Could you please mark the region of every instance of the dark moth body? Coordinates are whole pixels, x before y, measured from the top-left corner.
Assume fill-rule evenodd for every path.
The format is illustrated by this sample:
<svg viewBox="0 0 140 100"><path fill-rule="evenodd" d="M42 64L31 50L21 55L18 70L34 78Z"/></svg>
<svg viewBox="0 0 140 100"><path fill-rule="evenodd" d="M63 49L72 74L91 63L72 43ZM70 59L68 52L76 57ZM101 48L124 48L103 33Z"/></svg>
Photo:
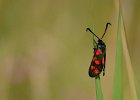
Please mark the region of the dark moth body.
<svg viewBox="0 0 140 100"><path fill-rule="evenodd" d="M103 76L105 73L104 74L105 69L105 65L106 53L106 46L102 40L98 40L97 48L94 48L94 55L91 62L89 69L89 75L90 77L94 77L100 74L102 71L103 69Z"/></svg>

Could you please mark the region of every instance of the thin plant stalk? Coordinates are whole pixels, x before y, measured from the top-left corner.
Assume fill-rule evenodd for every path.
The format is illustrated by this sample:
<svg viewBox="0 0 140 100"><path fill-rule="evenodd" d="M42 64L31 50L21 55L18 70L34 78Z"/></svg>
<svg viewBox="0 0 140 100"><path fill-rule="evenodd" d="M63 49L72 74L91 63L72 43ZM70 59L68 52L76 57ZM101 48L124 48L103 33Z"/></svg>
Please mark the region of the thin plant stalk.
<svg viewBox="0 0 140 100"><path fill-rule="evenodd" d="M99 75L95 77L95 81L96 91L96 96L97 100L103 100L103 96L102 91L100 80L100 76Z"/></svg>

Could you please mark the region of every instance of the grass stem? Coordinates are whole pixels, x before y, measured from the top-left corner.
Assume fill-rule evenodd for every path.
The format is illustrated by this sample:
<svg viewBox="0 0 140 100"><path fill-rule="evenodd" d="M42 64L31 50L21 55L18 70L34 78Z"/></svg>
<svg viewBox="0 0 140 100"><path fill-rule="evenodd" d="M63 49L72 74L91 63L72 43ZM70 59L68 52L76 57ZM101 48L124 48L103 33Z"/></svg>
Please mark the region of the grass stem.
<svg viewBox="0 0 140 100"><path fill-rule="evenodd" d="M96 91L96 96L97 100L103 100L103 96L100 82L100 76L99 75L95 77L95 81Z"/></svg>

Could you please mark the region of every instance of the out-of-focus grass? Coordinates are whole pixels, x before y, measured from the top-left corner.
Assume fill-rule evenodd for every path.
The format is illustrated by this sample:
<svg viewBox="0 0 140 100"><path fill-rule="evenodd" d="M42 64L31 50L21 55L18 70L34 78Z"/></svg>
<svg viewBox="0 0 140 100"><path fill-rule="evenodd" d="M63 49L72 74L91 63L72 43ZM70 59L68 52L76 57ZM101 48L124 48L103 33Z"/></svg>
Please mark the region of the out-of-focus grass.
<svg viewBox="0 0 140 100"><path fill-rule="evenodd" d="M122 100L123 98L123 86L121 85L123 85L122 81L123 83L122 76L122 36L121 38L122 30L122 17L121 12L119 9L118 23L117 38L117 44L116 59L115 71L114 84L114 89L113 100Z"/></svg>
<svg viewBox="0 0 140 100"><path fill-rule="evenodd" d="M130 87L131 95L130 95L132 100L138 100L136 90L136 85L135 81L136 81L134 76L134 72L133 71L135 70L133 70L130 56L127 44L126 36L126 32L124 22L123 16L122 18L122 24L123 22L122 31L122 40L123 54L124 60L126 64L126 69L128 76L128 80Z"/></svg>
<svg viewBox="0 0 140 100"><path fill-rule="evenodd" d="M124 57L124 58L126 69L125 69L127 73L128 77L128 82L130 83L128 83L130 87L130 96L127 97L131 100L138 100L137 96L135 83L135 79L132 67L131 59L130 58L129 51L127 46L126 35L126 31L123 17L121 4L120 0L119 1L118 5L119 3L118 10L119 12L118 21L117 40L117 46L116 59L115 72L114 87L114 91L113 100L120 100L127 99L125 95L124 97L125 92L124 94L125 91L123 91L125 86L124 85L126 84L123 84L123 74L121 73L126 72L121 70L123 70L122 66L123 66L122 58Z"/></svg>

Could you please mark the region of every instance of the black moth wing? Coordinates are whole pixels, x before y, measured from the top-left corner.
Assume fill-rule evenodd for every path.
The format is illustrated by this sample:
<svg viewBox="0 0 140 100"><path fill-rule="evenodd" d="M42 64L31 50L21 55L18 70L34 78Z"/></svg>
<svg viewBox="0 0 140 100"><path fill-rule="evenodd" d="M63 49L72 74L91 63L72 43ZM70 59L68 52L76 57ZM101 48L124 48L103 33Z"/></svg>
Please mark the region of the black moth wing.
<svg viewBox="0 0 140 100"><path fill-rule="evenodd" d="M101 50L98 48L94 48L94 55L89 68L89 72L88 72L90 77L94 77L98 75L102 72L104 64L103 66L102 61L102 59L104 55L103 55ZM98 51L98 52L97 53L97 51ZM99 52L101 53L98 53Z"/></svg>
<svg viewBox="0 0 140 100"><path fill-rule="evenodd" d="M103 77L105 74L105 70L106 66L105 68L106 64L106 49L103 54L102 62L103 68Z"/></svg>

